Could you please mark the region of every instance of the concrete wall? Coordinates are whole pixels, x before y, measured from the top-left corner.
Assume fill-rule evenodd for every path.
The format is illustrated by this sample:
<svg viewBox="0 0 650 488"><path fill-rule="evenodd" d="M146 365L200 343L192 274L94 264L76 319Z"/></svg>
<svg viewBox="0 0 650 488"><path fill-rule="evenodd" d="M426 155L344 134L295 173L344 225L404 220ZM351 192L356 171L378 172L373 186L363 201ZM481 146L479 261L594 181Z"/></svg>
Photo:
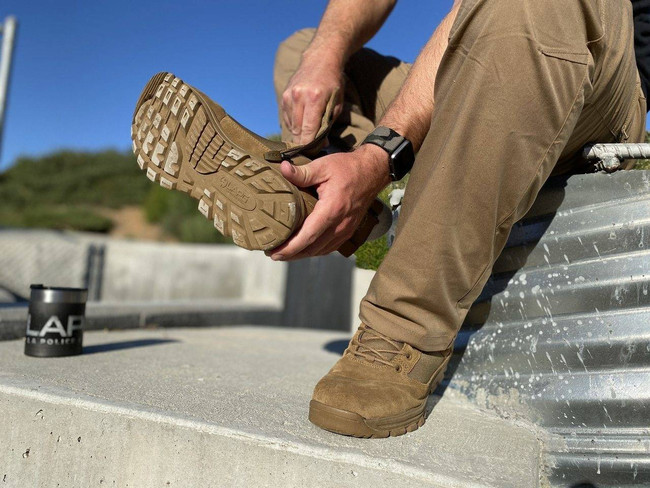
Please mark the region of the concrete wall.
<svg viewBox="0 0 650 488"><path fill-rule="evenodd" d="M258 301L282 302L287 270L286 263L273 262L261 253L256 253L232 246L156 243L113 239L85 233L32 230L1 230L0 235L0 286L20 297L29 298L29 284L38 283L55 286L88 287L91 301L138 301L225 298L249 298Z"/></svg>
<svg viewBox="0 0 650 488"><path fill-rule="evenodd" d="M4 230L0 231L0 302L25 302L29 297L29 285L37 282L52 286L89 287L89 302L115 303L121 311L124 304L142 303L149 318L155 316L167 324L167 319L156 316L154 308L160 307L168 317L171 304L182 303L183 317L189 303L200 304L203 310L209 301L229 310L236 309L239 318L248 305L255 313L253 322L298 327L350 330L354 260L335 255L286 263L272 261L261 252L252 252L233 246L156 243L111 239L93 234L36 230ZM274 313L260 315L260 306L265 306ZM205 320L213 321L218 319L213 309ZM179 325L180 316L173 316L169 325ZM233 317L229 314L218 314L224 317Z"/></svg>
<svg viewBox="0 0 650 488"><path fill-rule="evenodd" d="M82 240L81 235L55 232L0 230L0 287L15 295L19 298L29 298L29 284L34 283L44 283L55 286L69 286L76 287L84 285L87 265L87 244Z"/></svg>
<svg viewBox="0 0 650 488"><path fill-rule="evenodd" d="M375 271L363 269L355 268L353 273L352 286L352 300L350 309L351 311L350 321L351 331L355 331L360 324L359 315L359 306L361 301L364 297L375 274Z"/></svg>
<svg viewBox="0 0 650 488"><path fill-rule="evenodd" d="M261 253L253 253L234 246L175 245L156 243L138 243L122 241L107 241L105 245L104 272L101 278L101 292L99 296L103 301L166 300L223 298L250 299L259 302L282 302L287 269L286 263L273 262Z"/></svg>
<svg viewBox="0 0 650 488"><path fill-rule="evenodd" d="M29 284L36 283L58 286L88 286L91 301L108 301L195 300L215 298L249 299L259 302L282 302L288 264L273 262L261 253L250 252L234 246L183 244L171 244L113 239L85 233L23 230L1 230L0 235L0 287L26 299L29 295Z"/></svg>

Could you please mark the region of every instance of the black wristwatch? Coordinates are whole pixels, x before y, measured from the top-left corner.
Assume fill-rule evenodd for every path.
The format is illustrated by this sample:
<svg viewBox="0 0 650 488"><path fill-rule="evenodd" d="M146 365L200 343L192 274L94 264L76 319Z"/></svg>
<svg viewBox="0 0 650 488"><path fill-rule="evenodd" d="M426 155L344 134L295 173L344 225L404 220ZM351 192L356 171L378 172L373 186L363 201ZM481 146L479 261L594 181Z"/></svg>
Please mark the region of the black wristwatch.
<svg viewBox="0 0 650 488"><path fill-rule="evenodd" d="M385 150L389 155L389 173L392 180L395 181L401 180L411 169L414 163L415 156L411 142L390 128L379 126L372 131L364 140L362 144L370 143L378 146Z"/></svg>

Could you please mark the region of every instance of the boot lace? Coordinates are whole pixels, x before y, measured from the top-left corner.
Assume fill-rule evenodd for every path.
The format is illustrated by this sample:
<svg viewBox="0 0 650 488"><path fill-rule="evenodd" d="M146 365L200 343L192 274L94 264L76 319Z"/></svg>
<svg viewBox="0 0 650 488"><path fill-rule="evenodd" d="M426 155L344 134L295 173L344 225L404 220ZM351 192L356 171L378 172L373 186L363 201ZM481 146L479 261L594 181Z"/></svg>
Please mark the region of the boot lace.
<svg viewBox="0 0 650 488"><path fill-rule="evenodd" d="M411 353L403 350L404 343L394 340L367 326L361 325L361 333L353 338L352 345L357 347L350 348L350 352L355 356L370 361L376 361L384 364L393 367L392 359L398 355L405 355L406 359L410 359ZM402 368L398 365L395 369Z"/></svg>

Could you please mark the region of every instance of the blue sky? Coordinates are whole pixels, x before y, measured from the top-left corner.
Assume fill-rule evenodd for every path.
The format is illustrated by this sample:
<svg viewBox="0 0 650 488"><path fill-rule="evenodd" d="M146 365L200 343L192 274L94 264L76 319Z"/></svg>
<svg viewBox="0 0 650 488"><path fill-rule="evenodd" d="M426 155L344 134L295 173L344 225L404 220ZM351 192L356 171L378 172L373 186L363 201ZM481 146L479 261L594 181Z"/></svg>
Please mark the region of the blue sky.
<svg viewBox="0 0 650 488"><path fill-rule="evenodd" d="M171 71L208 94L243 124L264 136L278 132L277 111L272 84L272 67L276 46L298 28L318 25L326 0L231 1L217 0L150 1L47 0L3 0L0 4L0 18L15 14L19 23L18 37L0 166L6 169L20 154L37 155L61 148L92 150L106 148L126 149L130 146L129 127L133 107L143 86L152 74L162 70ZM401 0L384 28L369 45L379 51L411 62L451 6L451 0Z"/></svg>

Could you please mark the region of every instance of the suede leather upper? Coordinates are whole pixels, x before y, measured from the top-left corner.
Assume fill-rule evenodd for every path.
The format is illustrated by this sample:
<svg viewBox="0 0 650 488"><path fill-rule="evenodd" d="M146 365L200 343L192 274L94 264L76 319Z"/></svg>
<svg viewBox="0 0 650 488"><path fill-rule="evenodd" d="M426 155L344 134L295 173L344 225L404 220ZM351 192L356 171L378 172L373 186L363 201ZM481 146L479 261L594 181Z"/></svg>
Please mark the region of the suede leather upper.
<svg viewBox="0 0 650 488"><path fill-rule="evenodd" d="M408 376L422 358L423 353L404 343L401 353L395 355L390 361L390 365L360 357L354 354L354 350L360 346L355 345L364 332L360 328L342 357L332 368L328 374L319 381L314 390L313 399L328 406L358 414L367 419L378 419L400 415L404 412L423 405L430 391L431 383L438 371L446 366L451 356L451 350L445 357L433 362L429 362L428 381L424 383Z"/></svg>

